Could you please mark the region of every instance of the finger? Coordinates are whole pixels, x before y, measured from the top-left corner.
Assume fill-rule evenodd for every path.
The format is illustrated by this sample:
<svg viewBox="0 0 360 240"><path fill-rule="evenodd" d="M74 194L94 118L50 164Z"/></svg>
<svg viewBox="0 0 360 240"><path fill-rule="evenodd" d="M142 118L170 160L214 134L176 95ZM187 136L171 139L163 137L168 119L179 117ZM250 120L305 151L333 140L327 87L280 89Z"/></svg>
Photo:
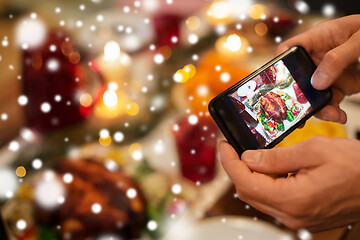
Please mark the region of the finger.
<svg viewBox="0 0 360 240"><path fill-rule="evenodd" d="M338 78L344 71L344 70L358 59L360 55L360 30L354 34L345 42L341 45L327 52L324 56L318 67L312 77L311 80L313 87L319 90L323 90L333 85Z"/></svg>
<svg viewBox="0 0 360 240"><path fill-rule="evenodd" d="M255 171L267 174L283 174L297 171L304 168L311 168L320 165L323 161L319 158L315 158L311 156L314 152L309 151L309 141L306 141L299 144L288 147L281 147L272 149L254 150L248 150L243 153L241 158L246 164L249 168Z"/></svg>
<svg viewBox="0 0 360 240"><path fill-rule="evenodd" d="M336 106L331 105L327 105L316 114L315 115L316 117L325 121L337 122L343 124L345 124L347 121L347 116L345 112L338 107Z"/></svg>
<svg viewBox="0 0 360 240"><path fill-rule="evenodd" d="M339 103L343 100L344 96L344 93L337 88L332 88L333 97L332 98L331 102L315 115L318 118L323 120L328 121L338 122L343 124L347 122L347 117L345 112L339 108Z"/></svg>
<svg viewBox="0 0 360 240"><path fill-rule="evenodd" d="M306 123L304 123L302 124L298 127L300 129L304 128Z"/></svg>
<svg viewBox="0 0 360 240"><path fill-rule="evenodd" d="M310 32L314 31L310 29L310 30L295 36L285 41L278 46L276 51L277 55L278 55L285 51L291 47L297 45L299 45L303 47L309 52L312 50L312 41L310 36L312 33Z"/></svg>
<svg viewBox="0 0 360 240"><path fill-rule="evenodd" d="M220 141L218 145L218 150L219 148L221 162L225 170L228 174L237 188L237 191L240 196L257 201L261 202L270 206L278 206L278 200L283 198L292 192L293 187L292 186L293 181L288 181L288 179L282 178L274 179L266 175L254 173L248 168L244 162L240 160L235 150L225 141Z"/></svg>

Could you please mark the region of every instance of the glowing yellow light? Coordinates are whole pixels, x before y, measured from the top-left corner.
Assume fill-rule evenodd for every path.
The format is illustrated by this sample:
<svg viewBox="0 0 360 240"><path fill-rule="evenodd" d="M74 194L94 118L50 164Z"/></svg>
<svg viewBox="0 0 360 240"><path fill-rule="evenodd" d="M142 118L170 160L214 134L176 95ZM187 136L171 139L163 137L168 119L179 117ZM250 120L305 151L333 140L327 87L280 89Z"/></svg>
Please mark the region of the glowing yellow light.
<svg viewBox="0 0 360 240"><path fill-rule="evenodd" d="M80 104L85 107L89 107L92 103L92 98L90 94L86 93L85 93L81 95L80 100Z"/></svg>
<svg viewBox="0 0 360 240"><path fill-rule="evenodd" d="M210 16L216 19L225 19L229 17L230 15L230 7L228 3L226 2L221 1L217 2L214 2L210 7L208 13Z"/></svg>
<svg viewBox="0 0 360 240"><path fill-rule="evenodd" d="M26 174L26 170L23 166L19 166L16 170L16 172L15 172L18 177L24 177Z"/></svg>
<svg viewBox="0 0 360 240"><path fill-rule="evenodd" d="M104 146L108 146L110 145L112 140L111 137L112 136L108 136L105 138L100 137L99 140L100 145Z"/></svg>
<svg viewBox="0 0 360 240"><path fill-rule="evenodd" d="M200 22L199 18L195 16L193 16L189 17L186 21L186 25L188 29L193 30L193 31L198 29L200 26Z"/></svg>
<svg viewBox="0 0 360 240"><path fill-rule="evenodd" d="M248 40L243 37L233 34L230 35L221 37L216 41L215 46L216 50L220 53L228 56L229 57L238 57L247 53L247 48L249 45ZM232 35L234 35L234 36L229 39L229 37Z"/></svg>
<svg viewBox="0 0 360 240"><path fill-rule="evenodd" d="M195 76L196 72L196 67L194 65L190 64L186 65L183 69L188 75L188 78L191 78Z"/></svg>
<svg viewBox="0 0 360 240"><path fill-rule="evenodd" d="M138 114L139 112L139 108L138 104L134 102L130 102L130 103L126 105L126 111L129 115L134 116Z"/></svg>
<svg viewBox="0 0 360 240"><path fill-rule="evenodd" d="M119 44L115 41L110 41L106 43L104 49L104 59L106 60L113 61L117 60L120 56L120 49Z"/></svg>
<svg viewBox="0 0 360 240"><path fill-rule="evenodd" d="M259 19L263 17L264 16L266 16L266 13L267 11L265 6L261 4L255 4L251 6L249 10L249 16L254 19Z"/></svg>
<svg viewBox="0 0 360 240"><path fill-rule="evenodd" d="M239 51L241 47L241 41L240 37L236 34L232 34L228 36L226 40L226 46L230 51L235 52Z"/></svg>
<svg viewBox="0 0 360 240"><path fill-rule="evenodd" d="M112 90L108 90L104 93L103 97L103 101L106 107L107 106L108 108L112 108L116 106L118 102L118 98L116 92Z"/></svg>
<svg viewBox="0 0 360 240"><path fill-rule="evenodd" d="M183 83L188 81L189 77L188 73L183 69L181 69L177 71L173 76L173 80L176 82Z"/></svg>
<svg viewBox="0 0 360 240"><path fill-rule="evenodd" d="M141 144L139 143L134 143L130 145L128 150L130 154L132 154L136 151L141 151L142 147L141 149Z"/></svg>
<svg viewBox="0 0 360 240"><path fill-rule="evenodd" d="M261 22L255 25L255 30L256 34L258 34L260 36L265 36L267 33L268 29L266 24Z"/></svg>

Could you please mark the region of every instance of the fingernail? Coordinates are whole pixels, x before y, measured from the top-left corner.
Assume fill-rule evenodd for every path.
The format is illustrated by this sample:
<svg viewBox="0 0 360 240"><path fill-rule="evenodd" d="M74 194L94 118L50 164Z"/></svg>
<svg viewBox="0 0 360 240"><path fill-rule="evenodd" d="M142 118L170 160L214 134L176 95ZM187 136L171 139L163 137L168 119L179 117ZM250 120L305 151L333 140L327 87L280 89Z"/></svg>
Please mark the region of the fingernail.
<svg viewBox="0 0 360 240"><path fill-rule="evenodd" d="M253 151L250 155L249 153L245 160L245 162L252 163L259 163L261 158L262 152L263 151Z"/></svg>
<svg viewBox="0 0 360 240"><path fill-rule="evenodd" d="M315 82L315 85L320 86L318 85L322 86L325 85L329 82L329 78L328 74L326 74L323 70L319 70L312 76L311 81L311 85L312 83L313 87Z"/></svg>

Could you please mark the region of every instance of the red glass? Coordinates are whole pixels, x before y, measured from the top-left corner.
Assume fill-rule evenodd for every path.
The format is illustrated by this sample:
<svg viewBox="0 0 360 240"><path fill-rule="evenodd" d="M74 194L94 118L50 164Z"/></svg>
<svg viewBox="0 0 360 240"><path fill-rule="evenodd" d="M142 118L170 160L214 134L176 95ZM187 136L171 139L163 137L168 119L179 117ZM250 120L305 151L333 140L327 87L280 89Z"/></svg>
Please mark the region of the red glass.
<svg viewBox="0 0 360 240"><path fill-rule="evenodd" d="M200 118L197 124L193 125L189 123L188 118L184 118L177 123L178 127L173 129L173 134L174 134L178 152L180 158L181 170L183 176L194 182L198 181L202 183L208 182L214 178L215 174L216 166L215 162L216 158L216 134L217 130L216 126L212 120L207 118Z"/></svg>
<svg viewBox="0 0 360 240"><path fill-rule="evenodd" d="M80 55L76 50L70 40L62 32L50 32L47 37L46 41L38 48L24 50L23 54L24 58L23 63L23 94L28 98L28 102L25 108L25 113L28 126L39 131L44 131L63 127L82 122L91 113L91 106L84 107L79 105L79 95L86 90L86 84L85 80L86 76L85 69L80 64ZM46 102L50 104L51 108L49 112L45 113L41 111L41 105ZM62 96L60 101L55 100L56 95Z"/></svg>

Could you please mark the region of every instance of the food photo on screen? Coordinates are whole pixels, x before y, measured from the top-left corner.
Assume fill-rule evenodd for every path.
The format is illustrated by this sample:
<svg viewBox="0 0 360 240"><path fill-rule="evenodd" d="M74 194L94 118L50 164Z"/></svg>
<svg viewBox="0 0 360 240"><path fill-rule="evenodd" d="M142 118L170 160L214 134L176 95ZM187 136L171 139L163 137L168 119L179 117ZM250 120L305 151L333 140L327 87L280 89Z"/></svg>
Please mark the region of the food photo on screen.
<svg viewBox="0 0 360 240"><path fill-rule="evenodd" d="M265 147L281 135L311 111L311 105L302 92L295 80L282 60L280 60L249 81L239 87L236 92L230 94L230 99L233 103L236 109L251 131L258 143L260 148Z"/></svg>

